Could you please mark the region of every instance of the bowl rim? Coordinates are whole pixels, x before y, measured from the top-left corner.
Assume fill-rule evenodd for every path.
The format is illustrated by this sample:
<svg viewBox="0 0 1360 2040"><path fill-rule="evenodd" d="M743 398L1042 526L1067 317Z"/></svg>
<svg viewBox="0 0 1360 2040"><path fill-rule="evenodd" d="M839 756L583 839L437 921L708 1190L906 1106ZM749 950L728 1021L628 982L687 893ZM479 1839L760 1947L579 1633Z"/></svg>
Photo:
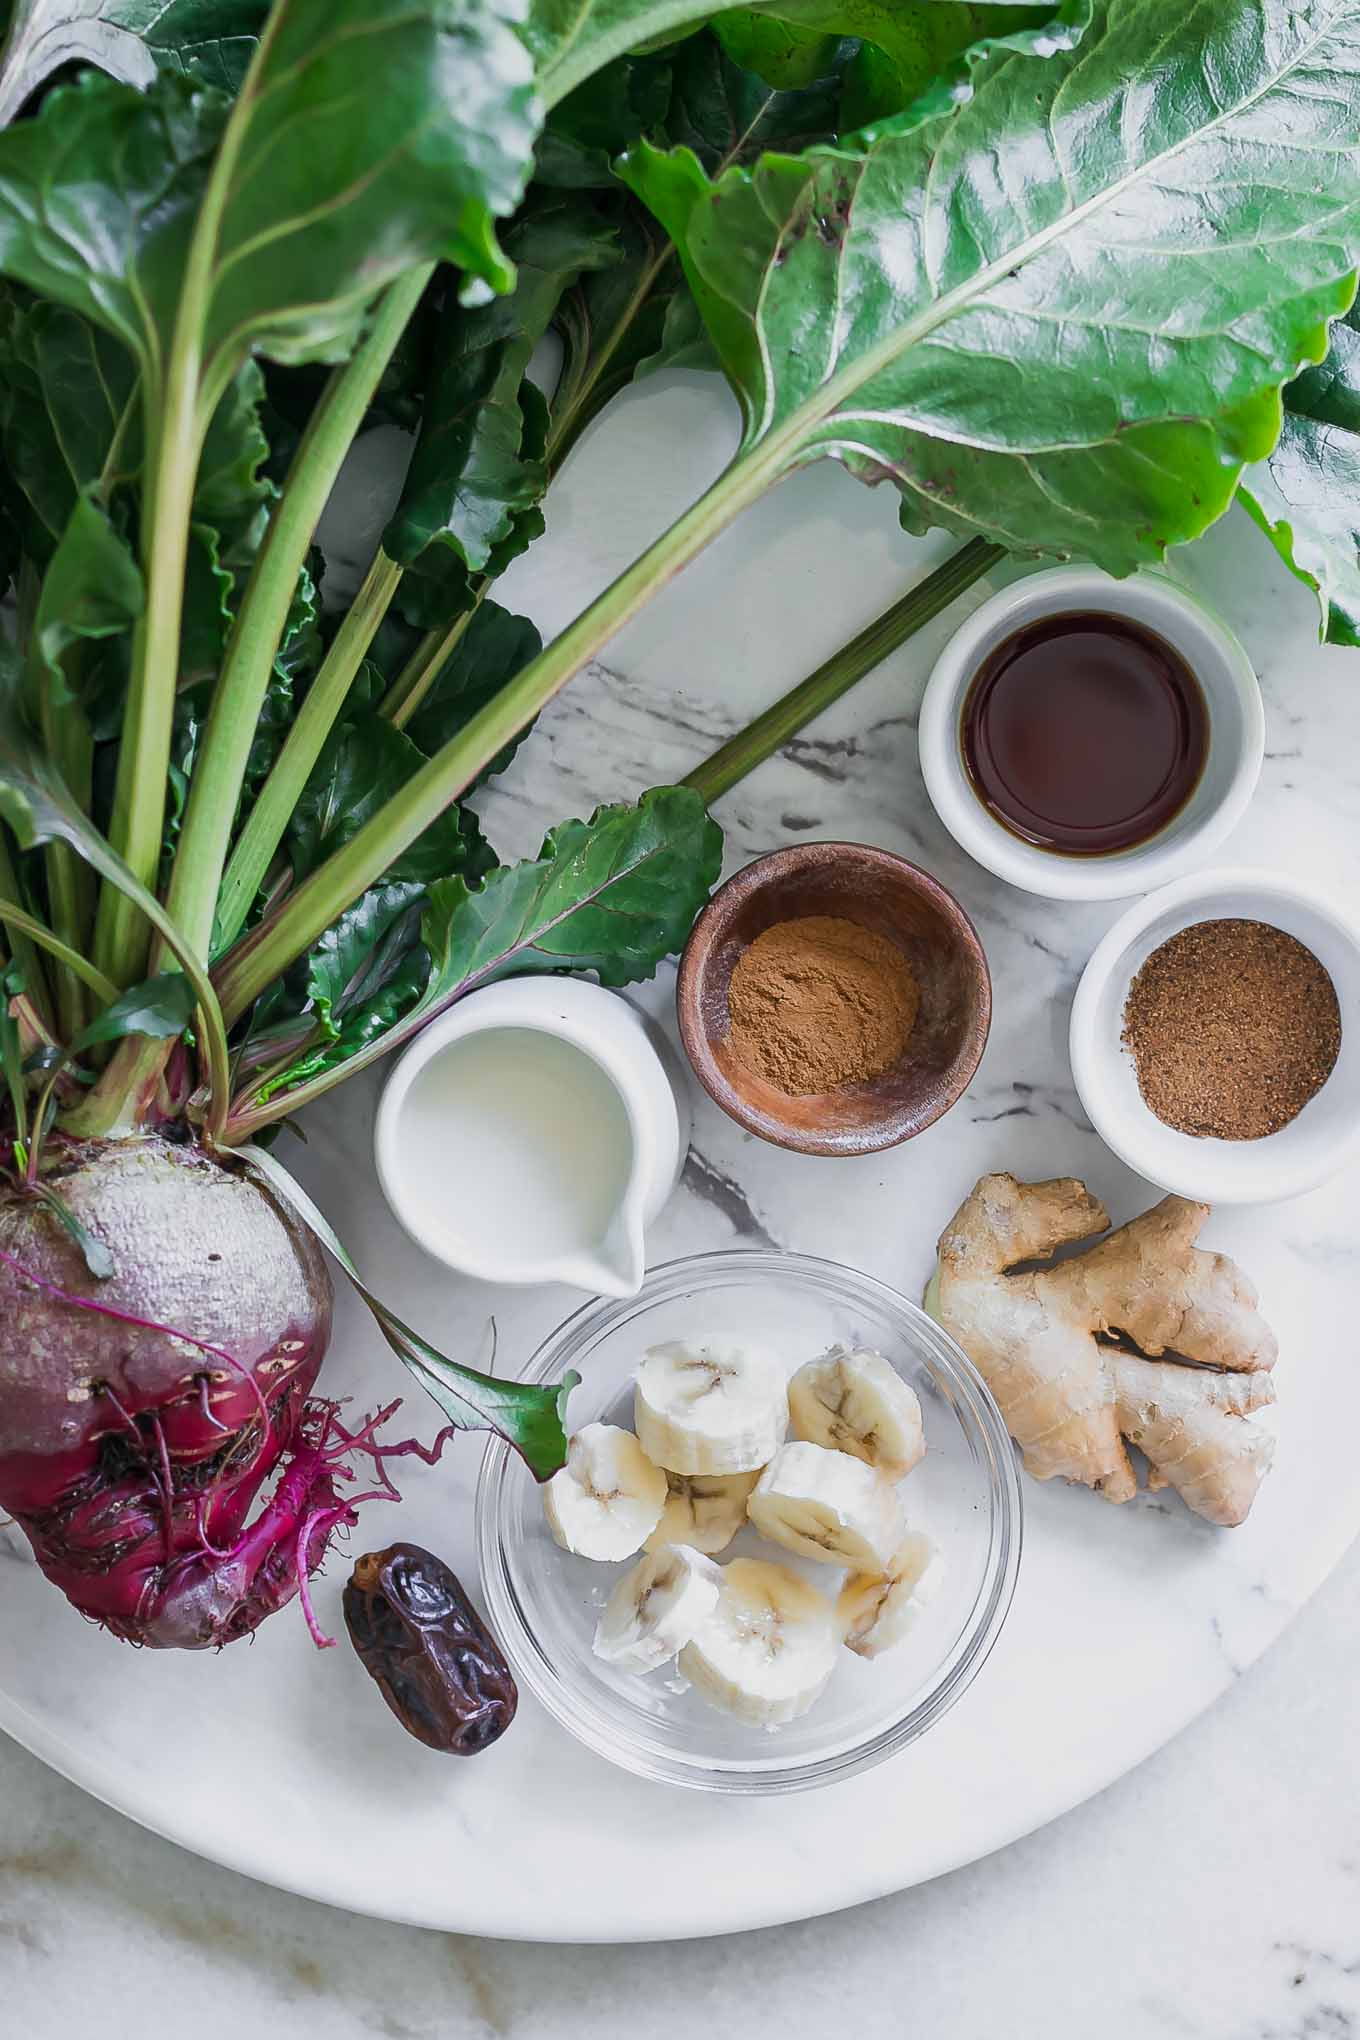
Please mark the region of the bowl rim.
<svg viewBox="0 0 1360 2040"><path fill-rule="evenodd" d="M1360 1148L1360 1114L1341 1126L1313 1160L1272 1163L1270 1195L1264 1198L1251 1184L1243 1184L1230 1158L1196 1137L1163 1128L1179 1145L1187 1166L1168 1168L1140 1139L1139 1122L1109 1110L1101 1066L1108 1052L1099 1035L1099 1006L1106 989L1122 970L1129 952L1150 925L1168 910L1209 908L1222 895L1245 892L1260 899L1267 919L1271 901L1302 907L1327 921L1360 958L1360 927L1329 890L1261 867L1219 866L1184 876L1136 901L1115 922L1094 950L1078 981L1069 1023L1069 1052L1075 1090L1094 1131L1119 1159L1147 1180L1177 1195L1214 1204L1260 1205L1287 1201L1319 1186L1340 1171ZM1248 1154L1259 1154L1260 1142L1243 1143Z"/></svg>
<svg viewBox="0 0 1360 2040"><path fill-rule="evenodd" d="M656 1303L710 1278L764 1274L813 1282L850 1302L868 1300L904 1316L925 1350L921 1361L968 1414L970 1431L988 1467L992 1522L985 1569L966 1625L941 1670L907 1712L858 1743L815 1758L726 1761L675 1755L620 1733L618 1721L596 1714L558 1670L530 1626L514 1587L502 1528L514 1451L506 1439L491 1438L483 1455L476 1493L476 1530L481 1587L493 1626L517 1677L556 1722L595 1753L632 1774L691 1789L741 1796L769 1796L820 1787L871 1768L917 1741L967 1690L997 1642L1013 1602L1024 1541L1024 1505L1016 1455L999 1409L982 1376L960 1347L924 1310L882 1279L824 1258L763 1248L724 1248L672 1259L650 1270L642 1290L632 1299L596 1299L573 1312L543 1341L515 1379L536 1382L581 1355L601 1337Z"/></svg>
<svg viewBox="0 0 1360 2040"><path fill-rule="evenodd" d="M950 636L927 681L920 710L919 745L922 774L935 814L962 849L996 877L1039 897L1078 901L1125 899L1168 881L1214 851L1244 816L1256 789L1264 759L1266 717L1257 674L1239 637L1211 605L1164 570L1145 568L1119 580L1094 565L1064 565L1021 576L980 603ZM967 785L960 791L955 770L956 725L963 698L986 649L1019 611L1041 594L1040 614L1060 614L1077 600L1124 615L1120 597L1138 589L1166 621L1190 615L1218 643L1217 675L1197 674L1211 707L1215 694L1232 696L1242 716L1242 737L1222 799L1194 825L1178 833L1162 834L1118 856L1067 858L1030 845L995 820Z"/></svg>
<svg viewBox="0 0 1360 2040"><path fill-rule="evenodd" d="M954 893L932 874L896 852L836 837L780 846L751 860L720 885L695 919L677 969L675 996L678 1028L689 1064L710 1099L745 1130L787 1151L849 1160L897 1147L931 1128L959 1102L977 1072L989 1039L993 1013L992 980L986 952L974 922ZM706 956L712 953L712 930L722 931L737 909L772 880L801 867L828 850L841 851L906 878L954 930L973 967L978 1000L969 1039L935 1110L917 1126L874 1134L860 1128L853 1143L789 1125L777 1128L766 1118L749 1108L739 1093L722 1075L701 1017L699 943L708 932Z"/></svg>

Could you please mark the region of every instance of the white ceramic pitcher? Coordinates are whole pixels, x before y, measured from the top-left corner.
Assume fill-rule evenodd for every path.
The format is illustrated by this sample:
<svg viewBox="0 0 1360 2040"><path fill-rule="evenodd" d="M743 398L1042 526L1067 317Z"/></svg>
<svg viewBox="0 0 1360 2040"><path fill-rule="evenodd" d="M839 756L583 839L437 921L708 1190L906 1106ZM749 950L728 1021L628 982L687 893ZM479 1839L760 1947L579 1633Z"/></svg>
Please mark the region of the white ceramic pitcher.
<svg viewBox="0 0 1360 2040"><path fill-rule="evenodd" d="M521 978L473 992L419 1034L395 1066L380 1103L375 1134L377 1169L388 1203L409 1234L437 1260L468 1274L505 1284L562 1283L620 1298L637 1293L645 1270L645 1231L674 1189L689 1144L690 1112L681 1074L641 1013L619 995L577 978Z"/></svg>

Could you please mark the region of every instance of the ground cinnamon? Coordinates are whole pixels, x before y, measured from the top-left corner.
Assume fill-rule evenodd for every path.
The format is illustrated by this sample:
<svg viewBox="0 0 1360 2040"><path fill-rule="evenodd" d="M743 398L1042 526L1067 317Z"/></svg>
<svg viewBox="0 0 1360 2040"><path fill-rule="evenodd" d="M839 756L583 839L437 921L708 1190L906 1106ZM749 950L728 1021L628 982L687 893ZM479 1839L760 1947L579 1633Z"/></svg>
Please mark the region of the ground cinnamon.
<svg viewBox="0 0 1360 2040"><path fill-rule="evenodd" d="M899 1061L915 1024L920 1001L919 988L904 955L886 937L841 917L807 916L779 923L759 935L740 956L729 986L730 1047L747 1070L792 1096L822 1093L878 1075Z"/></svg>
<svg viewBox="0 0 1360 2040"><path fill-rule="evenodd" d="M1263 1138L1291 1122L1328 1079L1340 1051L1341 1027L1338 1001L1331 978L1312 952L1285 931L1258 921L1222 918L1189 926L1167 940L1146 960L1132 981L1124 1012L1122 1038L1131 1051L1143 1100L1162 1122L1187 1134L1237 1140Z"/></svg>

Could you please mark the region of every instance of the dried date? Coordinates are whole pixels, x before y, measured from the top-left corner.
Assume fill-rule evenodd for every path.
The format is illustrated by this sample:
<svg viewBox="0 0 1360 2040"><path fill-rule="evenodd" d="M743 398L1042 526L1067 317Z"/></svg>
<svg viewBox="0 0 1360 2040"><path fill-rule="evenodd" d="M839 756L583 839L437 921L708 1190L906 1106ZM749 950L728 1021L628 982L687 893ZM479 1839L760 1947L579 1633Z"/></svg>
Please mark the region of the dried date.
<svg viewBox="0 0 1360 2040"><path fill-rule="evenodd" d="M502 1736L514 1717L518 1699L515 1681L497 1644L452 1571L438 1558L418 1546L402 1543L359 1558L343 1594L344 1621L357 1654L403 1727L426 1746L447 1754L472 1755L488 1747Z"/></svg>

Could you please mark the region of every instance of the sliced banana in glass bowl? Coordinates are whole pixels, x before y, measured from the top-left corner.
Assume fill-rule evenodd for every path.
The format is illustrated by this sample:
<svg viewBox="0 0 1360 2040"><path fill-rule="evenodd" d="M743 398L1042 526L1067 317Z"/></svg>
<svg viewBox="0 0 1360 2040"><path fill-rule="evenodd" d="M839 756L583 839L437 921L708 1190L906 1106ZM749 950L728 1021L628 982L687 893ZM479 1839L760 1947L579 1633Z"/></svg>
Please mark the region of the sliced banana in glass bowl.
<svg viewBox="0 0 1360 2040"><path fill-rule="evenodd" d="M952 1706L983 1666L1011 1605L1021 1550L1021 1497L1012 1448L990 1393L960 1349L917 1306L877 1279L810 1257L752 1249L698 1255L654 1269L636 1298L592 1302L559 1326L522 1372L536 1383L579 1372L568 1419L582 1446L548 1502L516 1454L498 1440L485 1452L478 1494L479 1559L488 1612L521 1684L562 1726L606 1759L647 1778L744 1795L805 1789L865 1770L917 1740Z"/></svg>

